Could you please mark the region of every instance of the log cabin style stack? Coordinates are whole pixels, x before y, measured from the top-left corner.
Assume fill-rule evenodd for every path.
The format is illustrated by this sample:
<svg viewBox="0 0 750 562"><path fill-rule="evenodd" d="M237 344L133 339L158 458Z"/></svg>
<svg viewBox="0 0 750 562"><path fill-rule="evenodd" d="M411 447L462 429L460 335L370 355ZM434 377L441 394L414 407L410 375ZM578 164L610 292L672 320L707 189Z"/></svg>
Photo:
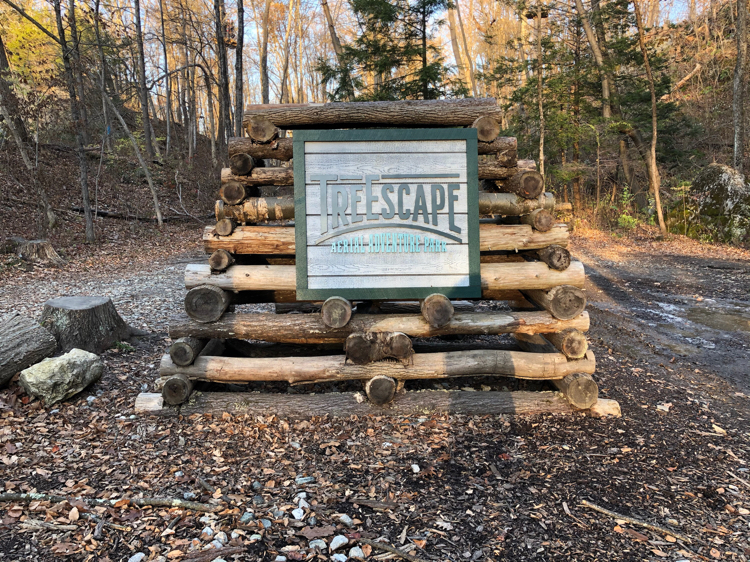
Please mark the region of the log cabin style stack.
<svg viewBox="0 0 750 562"><path fill-rule="evenodd" d="M160 367L162 394L140 397L141 410L161 409L160 400L172 405L185 403L196 381L236 383L279 381L299 386L332 381L362 380L368 401L353 410L354 397L331 396L332 412L356 413L386 406L397 412L401 402L415 411L426 412L433 406L472 413L567 411L590 408L598 401L598 388L592 377L596 362L584 336L589 326L582 264L570 258L568 226L556 222L554 195L544 192L544 178L536 171L534 162L517 159L516 138L500 137L500 109L494 99L313 104L250 107L243 118L247 137L229 139L229 168L222 170L215 224L204 228L203 240L208 262L188 265L185 272L185 315L170 322L169 333L173 342ZM286 138L282 130L361 128L474 127L477 131L479 192L478 197L481 300L506 301L511 311L476 311L475 302L451 300L441 294L432 294L420 301L354 301L334 296L322 302L299 302L296 297L295 197L276 193L277 189L294 185L293 138ZM456 396L447 407L445 399L429 392L401 393L406 380L489 375L550 382L560 392L481 392L470 398ZM477 336L512 334L513 349L473 348ZM273 302L275 312L236 312L235 305ZM468 336L466 345L458 351L440 349L449 337ZM413 338L432 343L426 352L414 352ZM269 344L254 344L247 341L275 343L279 356L269 356ZM290 395L280 394L277 401L284 402Z"/></svg>

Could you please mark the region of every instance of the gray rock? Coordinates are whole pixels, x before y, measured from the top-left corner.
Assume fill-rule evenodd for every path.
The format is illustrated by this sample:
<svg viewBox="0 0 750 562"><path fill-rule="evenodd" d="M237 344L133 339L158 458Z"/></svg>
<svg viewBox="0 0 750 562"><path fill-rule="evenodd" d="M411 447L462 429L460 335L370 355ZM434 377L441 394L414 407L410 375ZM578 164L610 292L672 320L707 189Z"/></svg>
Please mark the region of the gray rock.
<svg viewBox="0 0 750 562"><path fill-rule="evenodd" d="M260 520L260 523L263 528L266 529L270 528L272 526L272 522L269 520L264 518Z"/></svg>
<svg viewBox="0 0 750 562"><path fill-rule="evenodd" d="M236 539L240 538L241 535L235 531L232 531L231 535L231 539Z"/></svg>
<svg viewBox="0 0 750 562"><path fill-rule="evenodd" d="M242 516L240 520L241 523L247 523L255 519L255 517L254 513L250 512L245 512Z"/></svg>
<svg viewBox="0 0 750 562"><path fill-rule="evenodd" d="M327 547L327 545L325 541L321 539L316 539L309 542L309 548L316 548L321 550L325 550Z"/></svg>
<svg viewBox="0 0 750 562"><path fill-rule="evenodd" d="M197 496L194 492L187 492L183 493L183 499L186 500L194 500L198 497Z"/></svg>
<svg viewBox="0 0 750 562"><path fill-rule="evenodd" d="M339 517L339 521L345 525L350 528L354 526L354 523L350 516L346 515L347 514L343 514Z"/></svg>
<svg viewBox="0 0 750 562"><path fill-rule="evenodd" d="M88 405L91 406L96 399L96 396L91 395L89 396L86 398Z"/></svg>
<svg viewBox="0 0 750 562"><path fill-rule="evenodd" d="M297 520L301 520L303 519L305 514L304 509L299 508L295 508L292 512L293 517Z"/></svg>
<svg viewBox="0 0 750 562"><path fill-rule="evenodd" d="M312 516L308 518L308 521L307 521L310 526L315 526L317 523L317 518L314 516Z"/></svg>
<svg viewBox="0 0 750 562"><path fill-rule="evenodd" d="M686 234L695 238L706 235L717 241L737 244L750 239L750 184L736 169L720 164L710 164L701 171L692 183L692 191L697 197L699 210L696 216L691 218ZM677 210L678 218L682 217L683 210L681 204Z"/></svg>
<svg viewBox="0 0 750 562"><path fill-rule="evenodd" d="M346 562L348 557L344 554L340 553L336 553L331 556L331 559L337 562Z"/></svg>
<svg viewBox="0 0 750 562"><path fill-rule="evenodd" d="M253 497L253 503L257 505L263 505L265 502L264 498L260 495L257 495Z"/></svg>
<svg viewBox="0 0 750 562"><path fill-rule="evenodd" d="M214 518L208 515L203 515L199 520L199 522L204 524L208 524L212 523Z"/></svg>
<svg viewBox="0 0 750 562"><path fill-rule="evenodd" d="M277 509L273 511L273 517L276 519L281 519L285 517L285 512Z"/></svg>
<svg viewBox="0 0 750 562"><path fill-rule="evenodd" d="M310 504L305 500L301 498L300 499L298 505L299 508L306 509L310 508Z"/></svg>
<svg viewBox="0 0 750 562"><path fill-rule="evenodd" d="M286 562L287 560L287 556L277 555L274 562Z"/></svg>
<svg viewBox="0 0 750 562"><path fill-rule="evenodd" d="M227 535L225 532L221 531L216 534L215 539L222 543L223 545L227 544L229 540Z"/></svg>
<svg viewBox="0 0 750 562"><path fill-rule="evenodd" d="M226 562L226 560L220 557L216 557L218 558L214 558L211 562Z"/></svg>
<svg viewBox="0 0 750 562"><path fill-rule="evenodd" d="M345 536L341 535L336 535L332 540L329 547L331 552L332 552L343 546L347 545L349 541Z"/></svg>
<svg viewBox="0 0 750 562"><path fill-rule="evenodd" d="M104 364L101 358L92 353L78 349L74 349L59 357L47 359L22 371L20 375L19 382L28 394L43 400L48 406L64 400L80 392L102 377Z"/></svg>
<svg viewBox="0 0 750 562"><path fill-rule="evenodd" d="M349 558L357 560L364 560L365 558L364 552L362 550L359 546L356 546L349 550Z"/></svg>
<svg viewBox="0 0 750 562"><path fill-rule="evenodd" d="M256 481L252 483L252 489L256 491L263 489L263 484L258 481Z"/></svg>
<svg viewBox="0 0 750 562"><path fill-rule="evenodd" d="M146 554L141 552L139 552L129 558L127 562L140 562L146 558Z"/></svg>
<svg viewBox="0 0 750 562"><path fill-rule="evenodd" d="M219 549L223 548L224 544L220 541L217 539L215 539L210 543L215 549Z"/></svg>
<svg viewBox="0 0 750 562"><path fill-rule="evenodd" d="M300 499L306 499L307 497L307 492L303 491L296 494L295 498Z"/></svg>
<svg viewBox="0 0 750 562"><path fill-rule="evenodd" d="M311 484L316 482L316 478L311 476L307 476L309 477L297 477L295 481L298 486L302 485Z"/></svg>
<svg viewBox="0 0 750 562"><path fill-rule="evenodd" d="M214 535L214 531L210 526L209 528L208 526L203 529L201 533L201 537L204 539L211 539Z"/></svg>
<svg viewBox="0 0 750 562"><path fill-rule="evenodd" d="M250 535L249 540L252 541L257 541L262 540L262 536L259 534L252 534L254 535Z"/></svg>
<svg viewBox="0 0 750 562"><path fill-rule="evenodd" d="M183 471L178 471L174 473L174 476L178 478L183 476L184 475Z"/></svg>

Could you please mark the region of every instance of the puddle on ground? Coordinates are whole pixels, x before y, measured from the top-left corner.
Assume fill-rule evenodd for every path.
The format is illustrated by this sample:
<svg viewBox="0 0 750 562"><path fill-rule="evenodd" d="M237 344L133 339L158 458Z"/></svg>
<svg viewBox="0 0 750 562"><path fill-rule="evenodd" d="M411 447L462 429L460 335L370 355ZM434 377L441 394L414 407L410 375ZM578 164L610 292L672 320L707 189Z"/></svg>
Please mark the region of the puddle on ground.
<svg viewBox="0 0 750 562"><path fill-rule="evenodd" d="M692 307L687 310L687 317L690 321L695 322L714 329L724 331L741 331L750 332L750 314L724 312L720 310L714 310L706 308Z"/></svg>

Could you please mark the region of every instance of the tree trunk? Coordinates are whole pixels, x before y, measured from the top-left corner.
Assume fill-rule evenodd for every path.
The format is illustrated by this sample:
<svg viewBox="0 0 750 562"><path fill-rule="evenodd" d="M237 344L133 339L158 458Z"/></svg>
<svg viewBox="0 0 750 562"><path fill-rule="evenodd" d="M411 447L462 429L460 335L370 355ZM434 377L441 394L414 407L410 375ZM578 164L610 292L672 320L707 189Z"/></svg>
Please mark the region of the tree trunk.
<svg viewBox="0 0 750 562"><path fill-rule="evenodd" d="M169 156L171 141L171 124L172 120L171 97L171 79L169 69L167 47L165 28L164 11L163 0L159 0L159 8L161 29L164 63L165 85L166 107L166 128L165 157Z"/></svg>
<svg viewBox="0 0 750 562"><path fill-rule="evenodd" d="M262 21L262 40L260 48L260 69L261 91L262 103L266 104L270 102L269 85L268 60L269 24L269 17L271 5L271 0L265 0L265 4Z"/></svg>
<svg viewBox="0 0 750 562"><path fill-rule="evenodd" d="M244 95L243 88L244 84L243 67L244 31L244 7L243 0L237 0L237 43L235 51L235 113L234 132L235 136L240 137L243 135L243 128L242 117L244 110Z"/></svg>
<svg viewBox="0 0 750 562"><path fill-rule="evenodd" d="M25 144L29 142L29 135L24 121L21 116L20 106L10 83L8 80L12 74L3 41L2 36L0 36L0 101L5 107L10 117L5 117L11 127L15 130L14 136L18 135L20 142Z"/></svg>
<svg viewBox="0 0 750 562"><path fill-rule="evenodd" d="M439 328L449 323L453 317L454 313L454 308L450 300L445 296L439 293L435 293L428 296L422 301L420 306L422 315L429 324L434 328Z"/></svg>
<svg viewBox="0 0 750 562"><path fill-rule="evenodd" d="M46 302L39 322L54 335L61 350L67 352L76 348L99 354L113 346L117 342L126 340L135 335L142 335L143 333L128 326L117 312L110 298L104 297L60 297Z"/></svg>
<svg viewBox="0 0 750 562"><path fill-rule="evenodd" d="M219 91L218 95L219 101L218 153L224 157L227 140L233 130L231 122L231 105L229 95L228 63L224 33L225 11L224 0L214 0L214 14L217 46L219 78Z"/></svg>
<svg viewBox="0 0 750 562"><path fill-rule="evenodd" d="M148 89L146 81L145 63L145 59L141 21L140 4L140 0L134 0L135 23L136 29L136 39L138 51L138 63L139 85L140 100L143 123L145 150L149 159L154 158L154 150L152 142L150 117L149 119Z"/></svg>
<svg viewBox="0 0 750 562"><path fill-rule="evenodd" d="M542 311L526 311L521 312L481 312L455 313L449 322L438 328L431 326L421 314L354 314L345 326L338 328L327 327L319 314L304 314L282 315L271 313L225 313L219 320L212 323L204 323L183 317L172 318L169 324L169 335L173 339L190 336L202 339L218 338L223 339L235 338L298 344L342 344L351 333L386 332L400 332L412 337L424 338L451 335L494 335L512 333L542 334L559 332L573 328L586 332L589 327L589 315L583 312L571 320L559 320Z"/></svg>
<svg viewBox="0 0 750 562"><path fill-rule="evenodd" d="M465 29L462 20L460 5L456 0L455 5L456 12L458 19L458 25L461 33L464 49L464 53L467 59L470 82L474 98L478 98L478 94L473 62L466 38Z"/></svg>
<svg viewBox="0 0 750 562"><path fill-rule="evenodd" d="M612 117L611 108L611 92L612 80L610 75L605 66L603 54L596 36L587 15L583 5L582 0L575 0L576 9L582 24L600 74L602 85L602 114L605 119Z"/></svg>
<svg viewBox="0 0 750 562"><path fill-rule="evenodd" d="M79 163L80 179L84 212L86 241L92 244L95 240L94 228L89 195L87 158L84 151L85 141L85 132L80 110L80 101L77 95L73 70L70 59L71 53L66 39L61 10L61 0L54 0L53 5L55 13L66 81L71 108L71 119L76 135L76 151ZM68 20L72 22L75 18L75 10L71 9L68 15ZM72 8L74 8L73 0L70 0Z"/></svg>
<svg viewBox="0 0 750 562"><path fill-rule="evenodd" d="M283 52L283 59L281 81L281 86L280 103L288 103L289 99L288 74L289 69L290 47L290 42L291 30L293 22L292 20L294 12L293 8L294 0L289 0L288 11L287 24L285 32Z"/></svg>
<svg viewBox="0 0 750 562"><path fill-rule="evenodd" d="M15 314L10 314L0 319L0 386L4 386L15 374L53 354L57 347L57 343L53 335L36 322L28 318Z"/></svg>
<svg viewBox="0 0 750 562"><path fill-rule="evenodd" d="M748 0L737 0L736 40L737 48L737 56L733 81L733 99L732 106L734 134L733 139L733 167L742 173L744 168L745 136L745 97L746 85L745 72L747 64L748 37L747 24Z"/></svg>
<svg viewBox="0 0 750 562"><path fill-rule="evenodd" d="M334 329L343 328L350 320L352 316L352 307L351 302L343 298L334 296L327 299L321 307L320 317L322 322L326 327Z"/></svg>
<svg viewBox="0 0 750 562"><path fill-rule="evenodd" d="M459 78L463 84L467 84L467 78L466 73L457 38L456 26L455 7L449 7L448 10L449 29L452 49L458 72Z"/></svg>
<svg viewBox="0 0 750 562"><path fill-rule="evenodd" d="M542 7L541 2L538 4L537 17L538 22L537 33L537 80L539 123L539 170L542 176L544 176L545 170L545 157L544 152L545 130L545 119L543 105L543 70L544 66L543 61L542 38Z"/></svg>
<svg viewBox="0 0 750 562"><path fill-rule="evenodd" d="M489 116L501 120L503 111L494 98L472 99L379 101L375 102L338 102L292 107L279 106L260 109L251 108L244 118L246 120L253 116L265 117L280 129L329 128L348 128L364 126L403 127L469 127L478 117Z"/></svg>

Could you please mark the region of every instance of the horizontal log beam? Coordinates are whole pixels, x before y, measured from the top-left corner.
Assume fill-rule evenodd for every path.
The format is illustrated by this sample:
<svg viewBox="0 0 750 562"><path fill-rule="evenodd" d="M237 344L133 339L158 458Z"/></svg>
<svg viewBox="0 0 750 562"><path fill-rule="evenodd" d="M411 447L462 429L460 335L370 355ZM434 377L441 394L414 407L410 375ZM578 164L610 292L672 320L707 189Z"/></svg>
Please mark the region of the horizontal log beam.
<svg viewBox="0 0 750 562"><path fill-rule="evenodd" d="M233 254L295 254L295 236L294 227L256 226L237 227L230 236L219 236L212 225L204 229L203 240L205 253L212 253L218 250L224 250ZM534 231L529 225L504 225L482 224L479 226L480 236L480 251L495 251L506 250L513 251L541 249L554 245L564 247L568 245L569 239L568 227L564 224L557 225L551 230L545 233Z"/></svg>
<svg viewBox="0 0 750 562"><path fill-rule="evenodd" d="M356 393L322 393L314 394L194 392L189 402L177 407L164 406L161 394L142 393L136 398L135 413L163 416L170 416L227 412L233 415L274 415L286 419L308 419L314 416L344 417L370 415L385 416L425 416L445 414L476 415L497 415L502 414L531 415L544 413L571 414L574 410L559 392L531 392L527 391L507 392L492 391L482 392L460 391L417 391L398 395L385 407L377 406L367 401L358 402Z"/></svg>
<svg viewBox="0 0 750 562"><path fill-rule="evenodd" d="M248 122L252 117L261 116L266 118L280 129L302 129L309 128L320 129L364 126L409 127L469 127L478 117L489 116L502 119L503 111L494 98L467 98L447 100L416 100L369 102L335 102L297 107L274 107L268 106L244 112L243 123Z"/></svg>
<svg viewBox="0 0 750 562"><path fill-rule="evenodd" d="M564 321L557 320L545 311L518 312L478 312L456 313L446 325L434 329L420 314L354 314L348 324L341 328L330 328L324 324L319 314L298 314L282 315L271 313L226 313L219 320L210 324L197 323L182 315L169 321L169 335L174 340L184 337L255 340L283 343L312 344L325 343L343 343L350 333L365 332L401 332L413 337L430 337L448 335L494 335L512 333L534 334L553 333L568 329L589 330L589 315L585 312L575 319Z"/></svg>
<svg viewBox="0 0 750 562"><path fill-rule="evenodd" d="M574 262L564 271L551 270L544 262L523 262L521 263L503 263L481 264L481 282L483 291L490 291L520 289L547 289L560 285L571 285L577 287L583 287L586 278L582 262ZM284 291L296 291L296 266L250 266L236 265L229 268L224 273L212 274L209 264L189 264L185 271L185 283L187 290L206 283L231 291L261 291L265 290Z"/></svg>
<svg viewBox="0 0 750 562"><path fill-rule="evenodd" d="M294 198L290 196L272 198L265 197L255 198L249 198L239 205L226 205L222 200L217 200L215 207L215 214L217 222L224 218L229 218L239 223L250 223L294 218ZM537 199L524 199L514 194L502 193L485 193L479 192L478 197L479 215L493 215L518 216L528 214L537 209L556 210L554 194L544 193Z"/></svg>
<svg viewBox="0 0 750 562"><path fill-rule="evenodd" d="M408 366L398 362L379 362L362 365L346 364L344 355L271 358L246 358L207 356L198 357L192 365L184 367L176 366L167 353L161 358L160 377L182 374L193 380L201 380L230 383L260 381L272 381L302 384L351 380L366 380L378 375L389 376L397 380L432 379L471 376L500 376L534 380L549 380L560 379L572 373L594 373L596 363L593 353L589 351L583 360L570 361L562 354L482 349L482 350L415 354Z"/></svg>

